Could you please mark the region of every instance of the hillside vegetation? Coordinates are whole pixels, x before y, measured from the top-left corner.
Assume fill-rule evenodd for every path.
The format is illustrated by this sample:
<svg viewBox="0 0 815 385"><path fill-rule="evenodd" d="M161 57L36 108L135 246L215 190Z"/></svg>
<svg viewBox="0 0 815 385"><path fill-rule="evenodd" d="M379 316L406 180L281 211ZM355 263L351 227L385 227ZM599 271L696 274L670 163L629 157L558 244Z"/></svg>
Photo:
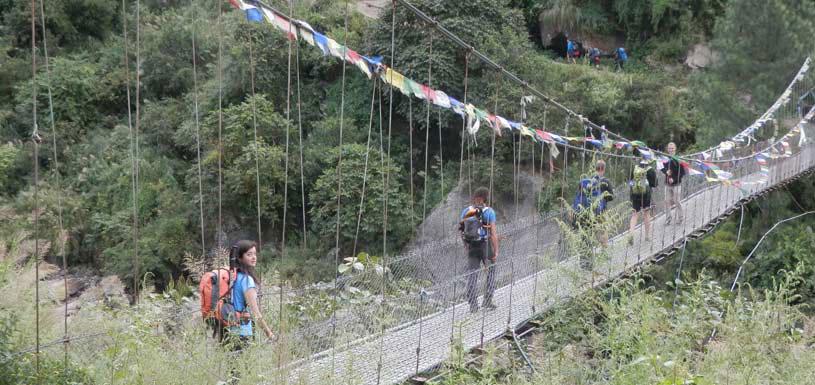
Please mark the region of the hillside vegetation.
<svg viewBox="0 0 815 385"><path fill-rule="evenodd" d="M31 5L24 1L0 0L0 288L14 294L0 300L0 370L2 383L172 383L202 345L202 331L186 334L187 319L154 328L179 307L195 310L191 298L199 267L217 260L230 243L243 238L261 240L260 273L280 287L309 289L336 276L339 261L360 252L371 261L400 252L414 237L417 226L465 176L480 185L494 181L496 196L511 197L515 139L498 138L493 155L488 130L482 129L468 151L462 143L460 118L395 94L391 126L388 90L349 67L344 78L342 63L301 42L290 46L284 35L264 24L249 23L223 0L150 0L118 2L107 0L49 0L35 21L38 70L32 77ZM493 0L459 1L416 0L411 3L552 98L613 131L659 148L674 140L682 153L704 148L740 131L774 102L806 57L814 53L815 7L810 2L789 0ZM539 366L552 368L548 376L529 377L501 366L496 373L460 367L450 383L566 383L723 383L767 383L806 383L812 372L812 326L805 303L815 300L815 220L805 218L781 230L747 270L746 281L756 289L738 296L720 295L720 286L771 224L791 213L815 209L815 183L806 179L746 208L741 234L735 217L706 239L689 245L678 307L665 307L677 261L620 287L599 292L544 319L555 339L531 342ZM313 0L298 2L268 1L364 55L379 55L409 77L460 98L467 94L468 101L520 121L523 90L447 40L403 7L397 7L392 54L390 7L376 19L346 9L344 1ZM12 354L32 347L34 241L43 260L60 267L65 256L69 275L98 284L101 278L120 281L123 289L93 297L93 305L77 311L71 327L80 332L120 329L138 319L114 346L98 347L105 359L62 366L59 355L44 357L36 373L30 356ZM548 27L582 39L624 42L632 58L624 71L616 71L609 59L598 68L559 59L541 36ZM539 100L526 107L529 125L582 136L584 128ZM290 326L327 319L329 301L322 293L298 301ZM63 298L52 291L44 304L43 337L60 338ZM682 64L688 51L697 43L711 48L718 58L707 68L693 71ZM542 210L556 206L561 183L543 171ZM220 374L197 373L190 381L215 382ZM241 373L263 382L264 370L247 367ZM715 325L722 338L707 344L702 340ZM420 286L409 279L394 285L394 292ZM35 123L41 141L36 158L32 139ZM337 192L337 164L342 157L342 191ZM272 353L264 345L242 360ZM138 284L144 303L131 307ZM386 243L382 240L384 212L389 214ZM522 166L534 170L533 161L522 160ZM344 301L372 301L351 296Z"/></svg>

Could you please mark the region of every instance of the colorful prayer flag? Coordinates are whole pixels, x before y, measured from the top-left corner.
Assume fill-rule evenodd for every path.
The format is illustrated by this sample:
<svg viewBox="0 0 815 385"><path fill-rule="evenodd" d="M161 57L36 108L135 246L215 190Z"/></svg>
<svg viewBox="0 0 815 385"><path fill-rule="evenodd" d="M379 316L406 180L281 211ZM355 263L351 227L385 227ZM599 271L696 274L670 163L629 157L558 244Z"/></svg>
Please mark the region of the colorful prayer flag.
<svg viewBox="0 0 815 385"><path fill-rule="evenodd" d="M327 55L330 53L329 46L329 38L326 36L319 33L315 31L313 34L315 44L318 46L323 53L323 55Z"/></svg>
<svg viewBox="0 0 815 385"><path fill-rule="evenodd" d="M449 97L443 91L437 90L435 92L435 98L432 102L437 106L448 109L451 108L451 103Z"/></svg>
<svg viewBox="0 0 815 385"><path fill-rule="evenodd" d="M260 11L255 5L251 5L242 0L230 0L230 3L235 7L244 11L246 15L247 20L253 22L263 22L263 16Z"/></svg>
<svg viewBox="0 0 815 385"><path fill-rule="evenodd" d="M389 67L385 68L385 74L383 78L382 78L384 82L399 90L404 94L409 96L409 92L406 90L405 83L405 77L400 73L396 71Z"/></svg>

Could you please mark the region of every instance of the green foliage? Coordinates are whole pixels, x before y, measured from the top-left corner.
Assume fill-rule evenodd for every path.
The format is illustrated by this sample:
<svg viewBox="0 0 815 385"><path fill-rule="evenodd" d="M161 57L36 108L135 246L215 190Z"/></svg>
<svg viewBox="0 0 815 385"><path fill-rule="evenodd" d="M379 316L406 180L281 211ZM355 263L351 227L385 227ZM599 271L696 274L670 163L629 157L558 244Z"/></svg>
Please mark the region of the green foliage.
<svg viewBox="0 0 815 385"><path fill-rule="evenodd" d="M18 321L13 313L4 312L0 319L0 372L4 373L0 378L0 385L25 384L91 384L96 383L84 368L71 362L66 366L61 358L51 357L46 354L40 355L38 365L35 361L35 356L28 354L15 354L21 349L20 342L15 339L19 326Z"/></svg>
<svg viewBox="0 0 815 385"><path fill-rule="evenodd" d="M129 285L133 280L134 250L133 246L132 163L126 143L127 128L119 126L113 134L112 143L107 143L108 138L97 137L95 141L101 148L97 155L89 158L78 188L87 192L83 216L86 221L80 231L88 235L82 239L79 252L89 254L104 267L105 271L118 274ZM172 171L178 167L175 160L165 158L148 151L143 151L139 163L139 187L137 193L139 237L139 253L141 261L141 273L150 272L163 279L179 271L184 250L190 250L194 238L186 234L189 227L188 214L192 209L178 178Z"/></svg>
<svg viewBox="0 0 815 385"><path fill-rule="evenodd" d="M223 109L222 148L221 166L223 170L223 204L227 209L248 216L246 222L251 224L256 218L258 210L258 189L261 189L260 206L260 215L265 220L270 221L278 217L278 212L283 209L283 197L282 192L284 188L285 138L288 123L275 110L271 102L262 94L238 104ZM219 155L218 128L218 110L209 113L201 125L202 145L202 166L206 171L204 183L209 186L217 185ZM179 145L189 148L190 153L196 150L194 125L188 122L175 134L175 140ZM188 185L197 188L198 178L197 167L192 167L188 174ZM254 134L257 129L257 144ZM290 165L290 170L294 169L294 165Z"/></svg>
<svg viewBox="0 0 815 385"><path fill-rule="evenodd" d="M90 47L120 30L120 22L119 17L121 13L119 2L105 0L53 0L45 4L46 20L46 28L51 45L50 50L55 46L78 47ZM16 46L22 48L31 47L31 16L30 3L10 1L6 4L0 3L0 13L3 13L4 22L7 26L9 36L13 37ZM36 29L39 36L42 27L38 8L37 11Z"/></svg>
<svg viewBox="0 0 815 385"><path fill-rule="evenodd" d="M756 257L749 268L750 273L746 280L757 287L772 287L778 274L798 270L803 279L793 288L800 294L803 301L810 302L815 298L815 283L812 279L815 275L815 236L811 225L797 223L777 230L777 234L773 234L768 243L761 246L761 251Z"/></svg>
<svg viewBox="0 0 815 385"><path fill-rule="evenodd" d="M388 179L387 199L388 223L388 239L390 247L397 248L407 241L407 237L411 230L410 225L405 219L409 217L408 198L404 192L402 181L404 177L402 170L376 148L366 149L363 145L352 144L342 146L342 186L340 197L342 204L339 217L341 250L345 253L351 250L357 243L357 250L376 249L381 247L381 239L383 232L383 222L386 175ZM310 194L310 200L316 204L309 210L313 219L312 229L320 237L327 239L333 238L337 224L337 167L326 167L324 172L318 177ZM334 166L339 164L339 151L334 150L328 155L326 164Z"/></svg>
<svg viewBox="0 0 815 385"><path fill-rule="evenodd" d="M8 193L12 187L11 180L13 179L12 172L15 164L21 152L18 147L11 143L0 145L0 186L2 186L1 192Z"/></svg>
<svg viewBox="0 0 815 385"><path fill-rule="evenodd" d="M591 384L655 384L659 385L737 383L760 382L767 378L782 383L797 383L809 377L813 369L811 359L815 354L809 345L812 332L807 329L813 321L801 313L802 307L791 305L797 295L793 288L803 279L798 269L784 275L766 291L759 293L745 291L735 296L704 275L698 280L676 283L678 295L675 303L670 302L674 289L662 291L646 287L641 277L636 276L547 312L540 317L541 330L526 339L524 348L538 372L529 374L515 355L492 352L481 364L465 366L452 363L453 373L445 377L445 384L469 383L515 385L549 385L568 383ZM714 327L717 331L715 339L708 340Z"/></svg>
<svg viewBox="0 0 815 385"><path fill-rule="evenodd" d="M738 132L775 101L777 97L803 62L804 58L813 52L811 35L815 34L815 10L809 5L801 2L743 0L731 1L724 16L717 21L712 47L721 55L710 72L698 76L694 83L695 104L704 117L699 136L699 144L705 147L718 141L720 137Z"/></svg>

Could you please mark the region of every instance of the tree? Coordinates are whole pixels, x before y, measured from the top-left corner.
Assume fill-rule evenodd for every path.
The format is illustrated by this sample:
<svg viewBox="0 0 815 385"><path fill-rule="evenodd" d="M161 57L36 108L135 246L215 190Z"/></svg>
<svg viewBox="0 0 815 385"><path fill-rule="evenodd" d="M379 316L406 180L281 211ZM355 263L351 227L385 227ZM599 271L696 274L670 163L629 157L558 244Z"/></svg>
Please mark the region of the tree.
<svg viewBox="0 0 815 385"><path fill-rule="evenodd" d="M409 208L406 203L409 199L403 191L404 177L401 169L377 149L373 148L367 150L368 162L365 173L366 147L357 143L342 146L342 179L340 221L340 241L343 255L350 254L356 240L358 251L367 251L372 252L381 250L381 241L383 232L385 188L385 178L388 177L388 239L391 250L397 249L406 241L411 229ZM334 239L337 223L337 166L339 158L339 150L333 149L327 157L326 168L317 180L309 196L312 206L310 210L313 231L324 239ZM356 236L358 218L360 219L358 240ZM360 204L363 208L360 217ZM363 195L363 181L365 186Z"/></svg>

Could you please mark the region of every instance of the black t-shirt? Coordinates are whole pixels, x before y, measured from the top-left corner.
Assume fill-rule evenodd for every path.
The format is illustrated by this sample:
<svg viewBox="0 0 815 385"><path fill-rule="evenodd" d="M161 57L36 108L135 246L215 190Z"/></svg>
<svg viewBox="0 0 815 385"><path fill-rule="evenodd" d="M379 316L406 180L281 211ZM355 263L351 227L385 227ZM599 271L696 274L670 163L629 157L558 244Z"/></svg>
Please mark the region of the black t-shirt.
<svg viewBox="0 0 815 385"><path fill-rule="evenodd" d="M672 157L668 162L664 164L661 170L665 175L665 184L671 186L675 186L681 184L681 179L685 176L686 172L684 168L678 160ZM668 173L670 170L670 175L673 180L673 183L669 183L668 178Z"/></svg>

